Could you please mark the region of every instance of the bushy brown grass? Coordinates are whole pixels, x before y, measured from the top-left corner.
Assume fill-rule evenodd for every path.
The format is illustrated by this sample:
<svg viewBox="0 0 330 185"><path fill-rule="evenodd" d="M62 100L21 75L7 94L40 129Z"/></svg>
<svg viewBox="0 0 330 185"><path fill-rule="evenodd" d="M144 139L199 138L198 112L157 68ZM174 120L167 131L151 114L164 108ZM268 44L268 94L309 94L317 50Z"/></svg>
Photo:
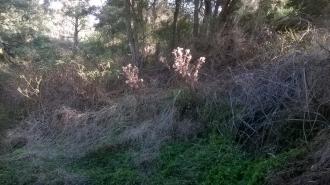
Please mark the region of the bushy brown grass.
<svg viewBox="0 0 330 185"><path fill-rule="evenodd" d="M223 66L221 74L216 71L209 70L206 79L214 80L208 84L211 88L204 84L202 91L207 92L206 96L210 96L210 93L220 91L223 97L227 100L228 104L231 108L232 119L228 121L228 128L233 131L233 135L238 135L240 142L247 143L255 149L267 146L273 146L268 150L276 151L278 146L284 146L294 143L307 143L315 134L320 129L327 125L329 116L328 109L329 100L328 95L329 78L325 75L329 73L329 66L328 62L330 57L328 50L329 30L323 29L310 29L299 32L271 33L271 39L264 43L260 43L254 38L245 44L254 43L261 48L254 48L256 51L249 50L249 54L237 53L236 64L223 64L219 59L219 63L214 65ZM235 39L248 41L246 37L240 38ZM237 50L243 49L245 47L238 47ZM226 56L226 49L222 50ZM298 137L302 141L295 141ZM247 61L242 61L242 56Z"/></svg>
<svg viewBox="0 0 330 185"><path fill-rule="evenodd" d="M96 109L83 110L63 105L53 109L35 111L22 121L21 125L9 131L4 144L7 155L3 155L2 161L12 164L26 162L27 166L25 170L32 170L37 168L45 171L45 175L42 171L34 173L35 182L48 183L54 180L68 184L86 184L85 178L66 170L64 166L75 160L101 148L113 149L130 147L134 152L134 162L139 166L148 163L157 157L160 147L168 141L175 139L187 139L195 136L204 130L202 124L189 120L178 120L173 96L172 92L162 91L158 89L138 95L126 95L112 100L100 108ZM27 172L19 172L18 174L24 174ZM12 151L18 151L17 149L21 149L16 153Z"/></svg>
<svg viewBox="0 0 330 185"><path fill-rule="evenodd" d="M41 112L32 113L29 118L24 121L23 126L10 133L10 138L27 138L27 144L24 148L38 155L46 156L48 157L60 154L70 158L76 158L96 149L103 146L107 146L111 145L116 146L127 145L135 147L139 150L144 151L150 151L146 153L156 153L161 145L165 141L175 138L186 138L191 137L201 131L201 125L197 123L185 120L179 122L176 118L176 112L171 100L166 94L157 93L157 98L153 97L139 96L125 96L98 110L83 111L65 106L60 107L51 113L45 114Z"/></svg>
<svg viewBox="0 0 330 185"><path fill-rule="evenodd" d="M94 81L86 76L86 72L84 66L78 63L74 63L63 64L59 65L50 71L45 75L40 87L40 100L44 106L48 106L65 105L74 107L80 109L84 109L90 107L96 106L104 100L104 90Z"/></svg>

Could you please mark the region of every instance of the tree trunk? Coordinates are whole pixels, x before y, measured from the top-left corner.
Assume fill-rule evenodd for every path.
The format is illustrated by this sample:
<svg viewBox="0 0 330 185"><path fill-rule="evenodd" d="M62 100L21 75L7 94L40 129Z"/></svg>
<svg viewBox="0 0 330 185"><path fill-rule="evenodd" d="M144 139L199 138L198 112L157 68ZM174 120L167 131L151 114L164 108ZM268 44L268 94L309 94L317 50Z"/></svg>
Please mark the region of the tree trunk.
<svg viewBox="0 0 330 185"><path fill-rule="evenodd" d="M212 4L211 0L206 0L204 1L205 9L204 13L203 26L203 36L207 37L209 32L210 22L212 11Z"/></svg>
<svg viewBox="0 0 330 185"><path fill-rule="evenodd" d="M176 47L177 41L177 34L178 24L178 20L181 4L182 0L175 0L175 9L174 14L173 23L172 38L171 49L174 49Z"/></svg>
<svg viewBox="0 0 330 185"><path fill-rule="evenodd" d="M216 0L216 1L213 14L210 27L211 33L210 32L210 37L213 37L215 35L217 27L217 23L216 25L217 21L219 12L219 7L220 9L222 0Z"/></svg>
<svg viewBox="0 0 330 185"><path fill-rule="evenodd" d="M198 37L199 31L199 8L200 0L194 0L194 18L193 35L196 39Z"/></svg>
<svg viewBox="0 0 330 185"><path fill-rule="evenodd" d="M147 60L146 59L146 54L144 49L146 45L147 40L147 21L144 16L144 12L146 7L145 3L143 0L139 0L137 4L137 14L135 19L136 29L134 30L136 41L137 48L143 49L140 52L140 60L139 67L142 68L143 66L142 60L143 61Z"/></svg>
<svg viewBox="0 0 330 185"><path fill-rule="evenodd" d="M217 17L219 13L219 9L221 5L221 0L216 0L215 8L214 9L213 18L216 18Z"/></svg>
<svg viewBox="0 0 330 185"><path fill-rule="evenodd" d="M155 29L156 22L157 18L157 8L158 0L154 0L152 4L152 28Z"/></svg>
<svg viewBox="0 0 330 185"><path fill-rule="evenodd" d="M74 26L74 31L73 46L73 55L75 56L77 54L79 41L79 17L77 16L75 16L74 21L75 21Z"/></svg>
<svg viewBox="0 0 330 185"><path fill-rule="evenodd" d="M139 50L137 45L137 41L136 34L133 32L135 31L134 28L135 26L133 18L133 8L132 0L126 0L125 9L126 7L127 16L126 18L127 34L129 44L129 48L131 53L131 59L133 64L139 67L140 67L141 64Z"/></svg>
<svg viewBox="0 0 330 185"><path fill-rule="evenodd" d="M235 9L236 3L237 5L238 0L226 0L223 5L222 7L222 11L221 11L219 19L220 23L221 24L225 23L228 19L228 16L229 18L230 14L232 14Z"/></svg>

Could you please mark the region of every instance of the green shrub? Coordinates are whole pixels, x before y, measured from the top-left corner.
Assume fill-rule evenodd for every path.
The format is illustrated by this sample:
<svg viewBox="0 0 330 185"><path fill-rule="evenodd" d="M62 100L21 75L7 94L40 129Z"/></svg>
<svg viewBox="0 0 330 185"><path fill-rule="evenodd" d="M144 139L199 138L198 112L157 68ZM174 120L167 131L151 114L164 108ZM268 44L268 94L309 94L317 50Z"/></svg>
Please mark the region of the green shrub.
<svg viewBox="0 0 330 185"><path fill-rule="evenodd" d="M326 14L329 9L329 1L327 0L289 0L289 2L288 6L294 7L295 9L299 10L300 13L304 15L320 16Z"/></svg>
<svg viewBox="0 0 330 185"><path fill-rule="evenodd" d="M112 51L108 48L105 46L105 42L100 35L95 34L95 35L90 36L87 40L81 43L81 47L82 51L81 52L85 57L95 59L99 59L97 58L104 59L110 59L112 56Z"/></svg>

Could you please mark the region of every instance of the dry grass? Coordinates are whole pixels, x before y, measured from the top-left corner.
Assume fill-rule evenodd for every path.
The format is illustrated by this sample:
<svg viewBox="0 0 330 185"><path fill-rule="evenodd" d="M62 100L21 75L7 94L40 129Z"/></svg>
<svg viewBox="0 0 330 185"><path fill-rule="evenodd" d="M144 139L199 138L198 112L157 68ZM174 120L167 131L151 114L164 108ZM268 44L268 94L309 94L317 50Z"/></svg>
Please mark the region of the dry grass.
<svg viewBox="0 0 330 185"><path fill-rule="evenodd" d="M160 147L167 141L179 138L184 139L192 137L201 132L203 127L198 123L188 120L177 121L176 116L176 111L171 93L165 92L153 93L149 95L146 93L142 95L127 95L117 99L97 110L80 110L64 106L60 106L52 111L49 108L47 112L41 111L37 111L33 113L17 128L8 132L8 136L5 143L7 151L5 155L2 155L2 160L11 164L26 165L25 170L44 169L45 172L28 172L30 177L36 178L36 182L43 184L53 183L52 179L65 184L86 184L85 178L67 171L65 167L73 161L82 157L89 153L101 148L106 148L116 150L117 148L128 147L137 152L133 154L136 165L141 165L155 159L159 152ZM17 145L17 141L25 141ZM22 177L26 176L26 172L22 173Z"/></svg>
<svg viewBox="0 0 330 185"><path fill-rule="evenodd" d="M256 58L251 62L260 64L253 67L247 65L243 65L229 70L232 83L227 86L228 88L229 103L232 107L232 123L231 128L246 142L253 143L255 147L259 148L271 143L275 145L279 143L284 131L292 129L290 124L295 124L294 127L301 131L305 142L307 143L309 139L316 131L320 126L324 126L328 121L329 115L328 108L330 99L327 97L328 91L326 87L330 86L328 77L329 71L329 54L326 50L326 43L329 38L323 30L309 30L291 35L292 41L283 45L288 48L283 48L277 51L270 51L269 56L273 56L274 52L278 52L277 56L272 58L268 57L262 57ZM281 38L274 45L281 45ZM289 35L281 35L286 37ZM264 56L269 52L265 52ZM287 41L290 39L283 39Z"/></svg>
<svg viewBox="0 0 330 185"><path fill-rule="evenodd" d="M330 50L329 39L330 31L326 28L317 28L310 27L306 30L293 32L289 31L282 33L273 32L268 29L262 30L256 35L246 35L238 27L228 33L224 31L218 38L214 39L217 47L209 49L207 68L201 75L201 85L198 90L208 104L217 104L227 102L231 110L231 118L226 127L232 131L232 135L238 135L241 143L247 143L255 149L272 146L264 149L274 152L278 150L278 146L288 145L291 141L286 144L283 140L290 139L290 135L287 131L292 132L292 138L299 139L296 143L307 143L316 133L321 128L327 125L330 113L328 92L330 65L329 67ZM223 130L219 132L227 132Z"/></svg>
<svg viewBox="0 0 330 185"><path fill-rule="evenodd" d="M40 98L43 105L50 107L60 105L65 105L73 107L80 109L84 109L88 107L96 106L103 101L104 101L105 97L104 90L94 81L86 76L85 66L77 63L70 63L68 64L63 64L59 65L54 69L44 75L44 79L41 84L40 91Z"/></svg>
<svg viewBox="0 0 330 185"><path fill-rule="evenodd" d="M175 118L175 107L172 106L171 100L168 100L168 95L164 96L159 92L158 99L142 96L125 96L98 110L81 111L64 106L60 107L51 113L45 114L41 112L37 112L33 114L23 123L21 127L9 133L10 138L26 138L28 142L24 148L32 153L46 157L56 157L56 155L63 155L69 158L76 158L81 156L100 147L112 145L115 146L133 146L143 151L152 151L157 152L161 144L169 139L190 137L199 132L201 127L200 124L194 123L186 120L178 122Z"/></svg>

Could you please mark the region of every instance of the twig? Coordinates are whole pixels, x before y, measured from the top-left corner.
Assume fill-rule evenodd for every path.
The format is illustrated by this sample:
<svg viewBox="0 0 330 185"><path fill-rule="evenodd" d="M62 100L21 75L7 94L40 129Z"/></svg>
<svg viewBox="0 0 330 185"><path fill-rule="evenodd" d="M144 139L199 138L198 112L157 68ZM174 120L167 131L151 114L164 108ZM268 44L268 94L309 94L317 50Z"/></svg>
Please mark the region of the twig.
<svg viewBox="0 0 330 185"><path fill-rule="evenodd" d="M317 44L321 47L320 48L324 50L330 54L330 49L329 49L323 45L318 41L317 40Z"/></svg>
<svg viewBox="0 0 330 185"><path fill-rule="evenodd" d="M308 107L306 107L307 109L308 116L310 119L309 108L309 103L308 98L309 100L308 91L307 82L306 75L306 71L304 67L303 72L304 87L305 89L305 102L306 104L304 105ZM306 132L305 127L306 121L305 123L306 117L306 112L304 112L303 127L303 131L304 137L306 144L308 144Z"/></svg>

